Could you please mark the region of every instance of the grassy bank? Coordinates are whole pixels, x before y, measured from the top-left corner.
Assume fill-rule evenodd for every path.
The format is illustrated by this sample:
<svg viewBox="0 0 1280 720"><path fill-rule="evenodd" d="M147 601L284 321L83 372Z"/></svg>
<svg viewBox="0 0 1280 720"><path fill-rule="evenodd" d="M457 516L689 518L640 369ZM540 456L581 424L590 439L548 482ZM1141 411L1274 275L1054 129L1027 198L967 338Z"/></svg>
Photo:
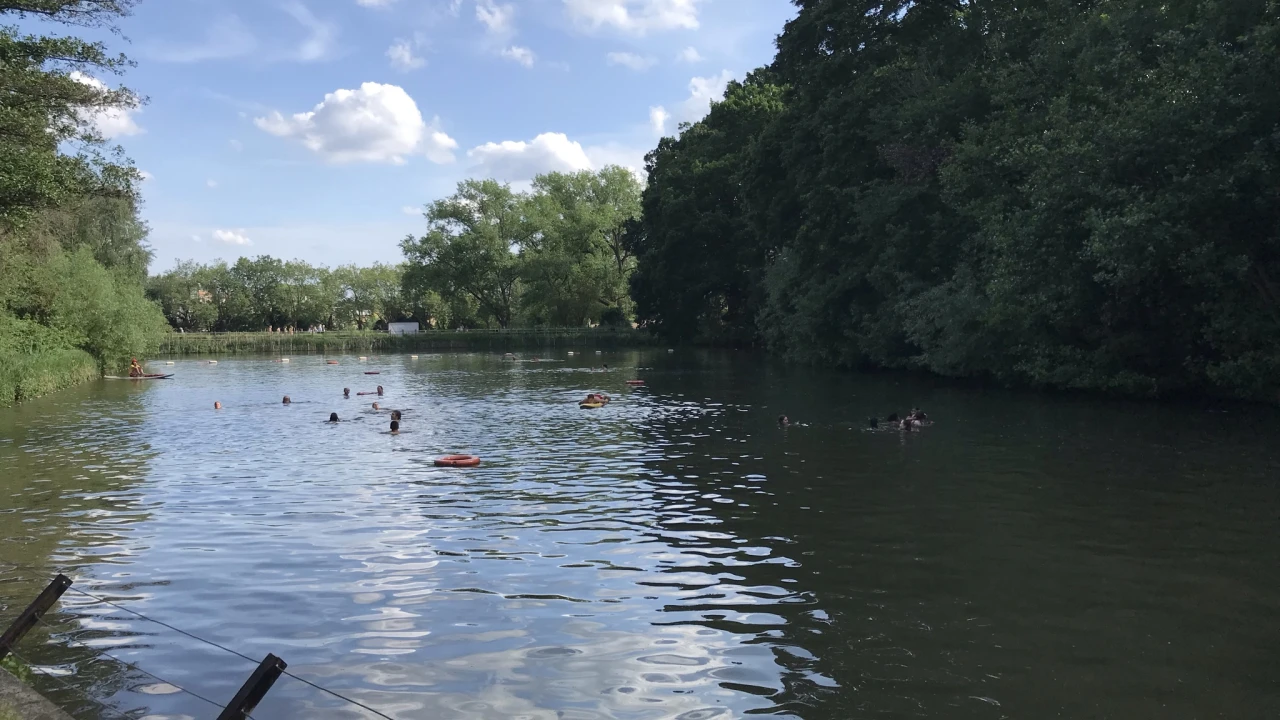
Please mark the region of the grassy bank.
<svg viewBox="0 0 1280 720"><path fill-rule="evenodd" d="M391 335L375 332L338 332L287 334L259 332L233 333L171 333L162 341L159 352L165 355L208 355L254 353L289 354L363 352L404 352L444 350L478 350L502 352L545 347L577 347L600 348L648 346L655 342L648 333L635 330L587 329L429 331L413 335Z"/></svg>
<svg viewBox="0 0 1280 720"><path fill-rule="evenodd" d="M0 353L0 406L9 406L101 377L100 365L89 353L76 349L63 349L30 354Z"/></svg>

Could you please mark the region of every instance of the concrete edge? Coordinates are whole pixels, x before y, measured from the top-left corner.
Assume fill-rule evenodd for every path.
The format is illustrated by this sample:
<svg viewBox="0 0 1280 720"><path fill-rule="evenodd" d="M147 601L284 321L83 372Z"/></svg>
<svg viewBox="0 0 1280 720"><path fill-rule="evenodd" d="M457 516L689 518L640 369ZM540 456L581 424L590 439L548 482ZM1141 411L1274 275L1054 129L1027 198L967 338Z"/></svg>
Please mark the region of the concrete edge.
<svg viewBox="0 0 1280 720"><path fill-rule="evenodd" d="M36 691L19 680L6 670L0 667L0 720L74 720Z"/></svg>

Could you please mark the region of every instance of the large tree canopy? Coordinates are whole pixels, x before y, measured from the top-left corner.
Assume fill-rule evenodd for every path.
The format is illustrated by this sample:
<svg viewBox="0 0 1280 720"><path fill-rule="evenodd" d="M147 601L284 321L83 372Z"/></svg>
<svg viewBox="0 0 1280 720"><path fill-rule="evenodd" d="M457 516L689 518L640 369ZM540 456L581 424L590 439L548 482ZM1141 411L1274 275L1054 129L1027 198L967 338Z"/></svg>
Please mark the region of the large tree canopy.
<svg viewBox="0 0 1280 720"><path fill-rule="evenodd" d="M639 261L634 283L639 315L671 337L749 336L798 361L911 368L1011 382L1152 394L1187 390L1274 399L1280 384L1280 89L1280 6L1269 0L1155 6L1141 1L1005 3L834 2L798 0L799 13L781 33L768 84L785 88L763 122L729 122L742 113L747 85L732 88L704 120L665 140L651 156L643 220L634 230Z"/></svg>

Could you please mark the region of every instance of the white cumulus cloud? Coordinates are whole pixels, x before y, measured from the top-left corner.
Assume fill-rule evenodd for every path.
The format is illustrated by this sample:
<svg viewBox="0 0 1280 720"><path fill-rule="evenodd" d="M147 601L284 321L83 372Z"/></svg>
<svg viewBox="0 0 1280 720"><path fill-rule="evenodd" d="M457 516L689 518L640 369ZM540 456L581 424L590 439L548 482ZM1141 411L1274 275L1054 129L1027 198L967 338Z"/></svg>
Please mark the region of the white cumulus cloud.
<svg viewBox="0 0 1280 720"><path fill-rule="evenodd" d="M657 63L656 59L628 52L611 52L605 57L610 65L620 65L638 71L643 71Z"/></svg>
<svg viewBox="0 0 1280 720"><path fill-rule="evenodd" d="M529 48L520 46L512 46L501 51L502 56L518 63L526 67L532 67L535 60L535 55Z"/></svg>
<svg viewBox="0 0 1280 720"><path fill-rule="evenodd" d="M240 246L249 246L253 244L251 240L244 234L244 230L229 230L217 229L212 232L212 239L221 244Z"/></svg>
<svg viewBox="0 0 1280 720"><path fill-rule="evenodd" d="M660 136L665 133L667 123L670 118L669 112L662 106L650 107L649 114L650 124L655 134Z"/></svg>
<svg viewBox="0 0 1280 720"><path fill-rule="evenodd" d="M733 72L724 69L720 74L708 77L692 77L689 83L690 96L682 102L676 113L677 120L681 122L696 122L702 119L709 111L712 102L717 102L723 99L727 84L733 79Z"/></svg>
<svg viewBox="0 0 1280 720"><path fill-rule="evenodd" d="M427 63L424 58L414 55L414 48L408 40L397 40L387 49L386 54L392 67L401 71L408 71L421 68Z"/></svg>
<svg viewBox="0 0 1280 720"><path fill-rule="evenodd" d="M691 64L701 62L703 59L699 52L695 47L690 46L683 49L677 56L677 60Z"/></svg>
<svg viewBox="0 0 1280 720"><path fill-rule="evenodd" d="M571 140L563 133L541 133L530 141L505 141L498 143L490 142L469 150L467 155L474 160L477 168L483 175L507 182L518 182L530 180L537 175L548 172L572 172L593 168L592 164L586 152L580 143Z"/></svg>
<svg viewBox="0 0 1280 720"><path fill-rule="evenodd" d="M127 108L83 108L79 114L81 119L92 126L106 138L137 135L145 132L136 123L133 116L138 110ZM69 76L72 80L91 87L100 92L105 93L109 91L108 86L98 79L74 70Z"/></svg>
<svg viewBox="0 0 1280 720"><path fill-rule="evenodd" d="M643 179L644 158L647 147L633 147L615 143L583 147L581 143L571 140L563 133L546 132L529 141L515 141L491 142L471 149L467 154L472 160L477 174L510 183L519 189L526 189L529 182L538 175L551 172L575 172L585 170L598 170L608 165L619 165L630 170L639 178Z"/></svg>
<svg viewBox="0 0 1280 720"><path fill-rule="evenodd" d="M629 34L643 35L651 31L661 31L683 29L691 30L699 28L698 5L705 0L563 0L566 14L579 27L594 31L604 27L610 27Z"/></svg>
<svg viewBox="0 0 1280 720"><path fill-rule="evenodd" d="M414 206L402 206L401 211L405 214L411 216L419 216L423 214L422 208Z"/></svg>
<svg viewBox="0 0 1280 720"><path fill-rule="evenodd" d="M139 175L140 179L144 182L154 179L154 175L146 170L139 170Z"/></svg>
<svg viewBox="0 0 1280 720"><path fill-rule="evenodd" d="M431 127L425 123L417 105L404 89L395 85L366 82L357 89L340 89L328 94L311 110L286 117L276 110L253 121L262 130L276 136L294 139L332 163L365 162L403 164L406 156L422 150L433 163L453 162L456 142L437 127L436 120Z"/></svg>

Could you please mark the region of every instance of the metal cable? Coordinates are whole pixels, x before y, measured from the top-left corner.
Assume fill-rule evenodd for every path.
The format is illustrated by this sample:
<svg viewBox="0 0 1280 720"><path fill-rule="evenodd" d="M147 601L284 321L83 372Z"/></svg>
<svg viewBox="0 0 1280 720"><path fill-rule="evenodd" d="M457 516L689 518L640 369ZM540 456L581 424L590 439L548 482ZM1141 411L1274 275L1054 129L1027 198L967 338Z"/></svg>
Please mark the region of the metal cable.
<svg viewBox="0 0 1280 720"><path fill-rule="evenodd" d="M295 675L285 670L283 674L314 688L334 696L371 712L387 720L395 720L395 719L369 706L347 697L327 688L323 687L305 679Z"/></svg>
<svg viewBox="0 0 1280 720"><path fill-rule="evenodd" d="M224 705L199 694L141 668L137 665L124 660L98 648L89 645L77 639L63 635L62 639L86 649L96 655L104 656L151 678L176 688L222 710L226 709ZM36 620L56 633L60 630L47 622L41 617Z"/></svg>
<svg viewBox="0 0 1280 720"><path fill-rule="evenodd" d="M214 642L205 639L158 620L154 619L105 599L77 589L72 585L68 590L93 599L134 615L148 621L162 626L193 639L237 656L256 665L261 662L241 653Z"/></svg>
<svg viewBox="0 0 1280 720"><path fill-rule="evenodd" d="M106 599L71 586L66 589L68 590L128 613L149 622L155 623L187 637L229 653L256 665L262 662L228 647L193 634L169 624L155 619ZM282 669L282 673L304 684L357 706L387 720L396 720L390 716L376 709L287 671ZM209 703L223 707L214 702L137 667L100 650L86 645L85 647L131 667L162 682L168 683Z"/></svg>
<svg viewBox="0 0 1280 720"><path fill-rule="evenodd" d="M134 720L129 715L86 694L65 682L58 676L41 670L33 663L21 655L10 646L8 653L21 661L29 670L49 678L62 688L73 695L86 698L104 709L107 709L124 720Z"/></svg>

